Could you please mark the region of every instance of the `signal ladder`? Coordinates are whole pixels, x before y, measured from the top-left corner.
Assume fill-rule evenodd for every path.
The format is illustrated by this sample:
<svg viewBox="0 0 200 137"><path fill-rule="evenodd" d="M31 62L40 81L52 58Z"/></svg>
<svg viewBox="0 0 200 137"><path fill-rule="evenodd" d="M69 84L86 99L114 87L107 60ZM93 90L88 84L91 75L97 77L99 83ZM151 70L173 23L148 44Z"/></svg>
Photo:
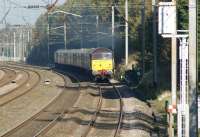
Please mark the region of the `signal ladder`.
<svg viewBox="0 0 200 137"><path fill-rule="evenodd" d="M197 18L198 22L197 26L198 30L198 43L200 46L200 28L199 30L200 26L200 1L198 0L198 9Z"/></svg>
<svg viewBox="0 0 200 137"><path fill-rule="evenodd" d="M180 67L180 88L179 103L177 107L178 107L178 137L189 137L189 112L188 95L188 69L189 64L188 59L189 55L188 50L188 46L187 37L181 37L180 39L179 37L180 43L179 51Z"/></svg>

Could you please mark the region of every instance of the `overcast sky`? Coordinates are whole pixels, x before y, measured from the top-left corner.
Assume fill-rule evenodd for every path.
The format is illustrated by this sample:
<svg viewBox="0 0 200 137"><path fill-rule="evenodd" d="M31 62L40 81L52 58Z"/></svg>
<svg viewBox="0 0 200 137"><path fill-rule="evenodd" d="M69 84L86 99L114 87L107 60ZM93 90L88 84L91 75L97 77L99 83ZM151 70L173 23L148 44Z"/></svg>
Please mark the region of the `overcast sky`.
<svg viewBox="0 0 200 137"><path fill-rule="evenodd" d="M40 8L42 9L28 9L20 8L20 6L37 5L47 5L48 1L48 0L0 0L0 22L7 12L9 14L6 16L6 21L11 24L24 24L28 23L30 24L34 24L36 20L39 16L41 14L45 12L47 10ZM64 3L67 0L59 0L59 5ZM52 1L56 1L54 0L52 0ZM50 2L51 0L49 0ZM10 12L9 10L10 9ZM9 13L8 12L9 11Z"/></svg>

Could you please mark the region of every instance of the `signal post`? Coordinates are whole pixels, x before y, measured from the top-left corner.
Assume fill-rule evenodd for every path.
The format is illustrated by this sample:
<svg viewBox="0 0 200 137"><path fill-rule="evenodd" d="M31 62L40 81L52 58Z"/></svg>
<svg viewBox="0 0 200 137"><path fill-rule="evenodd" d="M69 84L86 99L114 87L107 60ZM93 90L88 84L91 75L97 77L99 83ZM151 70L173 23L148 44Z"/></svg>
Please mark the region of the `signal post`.
<svg viewBox="0 0 200 137"><path fill-rule="evenodd" d="M176 85L175 87L172 83L172 101L170 106L172 111L169 111L169 128L168 133L170 137L174 137L173 118L173 113L176 113L176 108L177 110L177 129L178 137L190 137L189 135L190 131L189 129L190 125L189 123L190 119L189 112L189 64L189 47L188 36L189 38L188 30L177 30L173 28L176 28L176 6L174 2L160 2L159 5L159 34L160 34L165 38L171 38L172 40L172 46L175 46L171 49L176 51L175 47L176 49L175 39L178 39L180 44L179 47L179 56L180 68L179 70L180 80L179 86L180 84L179 91L179 102L175 104L176 100L176 89ZM173 75L175 75L173 71L173 65L172 68L172 82L174 79ZM171 63L176 66L176 61Z"/></svg>

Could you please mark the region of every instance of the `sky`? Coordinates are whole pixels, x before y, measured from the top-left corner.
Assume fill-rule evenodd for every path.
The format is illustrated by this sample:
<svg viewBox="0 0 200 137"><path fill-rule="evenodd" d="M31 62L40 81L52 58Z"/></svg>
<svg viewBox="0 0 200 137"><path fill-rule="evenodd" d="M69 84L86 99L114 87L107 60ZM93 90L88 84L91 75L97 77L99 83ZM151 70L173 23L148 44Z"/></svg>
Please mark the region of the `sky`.
<svg viewBox="0 0 200 137"><path fill-rule="evenodd" d="M13 25L24 24L31 24L33 25L37 19L41 14L46 12L46 9L42 8L38 9L28 9L22 8L20 7L31 5L40 5L44 6L47 5L48 1L48 0L4 0L0 0L0 20L1 22L3 18L8 12L8 14L6 17L6 22ZM66 0L59 0L58 5L59 5L63 4ZM50 1L56 1L54 0L49 0ZM10 8L10 12L9 10Z"/></svg>

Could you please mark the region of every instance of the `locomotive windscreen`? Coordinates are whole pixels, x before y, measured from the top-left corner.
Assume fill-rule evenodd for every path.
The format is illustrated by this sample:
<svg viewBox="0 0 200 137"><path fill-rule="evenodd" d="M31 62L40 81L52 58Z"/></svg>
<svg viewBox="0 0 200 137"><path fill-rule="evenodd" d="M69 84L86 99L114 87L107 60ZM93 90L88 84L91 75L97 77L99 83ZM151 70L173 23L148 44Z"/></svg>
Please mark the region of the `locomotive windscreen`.
<svg viewBox="0 0 200 137"><path fill-rule="evenodd" d="M93 60L106 59L112 59L112 53L96 53L98 54L93 54L92 57Z"/></svg>

